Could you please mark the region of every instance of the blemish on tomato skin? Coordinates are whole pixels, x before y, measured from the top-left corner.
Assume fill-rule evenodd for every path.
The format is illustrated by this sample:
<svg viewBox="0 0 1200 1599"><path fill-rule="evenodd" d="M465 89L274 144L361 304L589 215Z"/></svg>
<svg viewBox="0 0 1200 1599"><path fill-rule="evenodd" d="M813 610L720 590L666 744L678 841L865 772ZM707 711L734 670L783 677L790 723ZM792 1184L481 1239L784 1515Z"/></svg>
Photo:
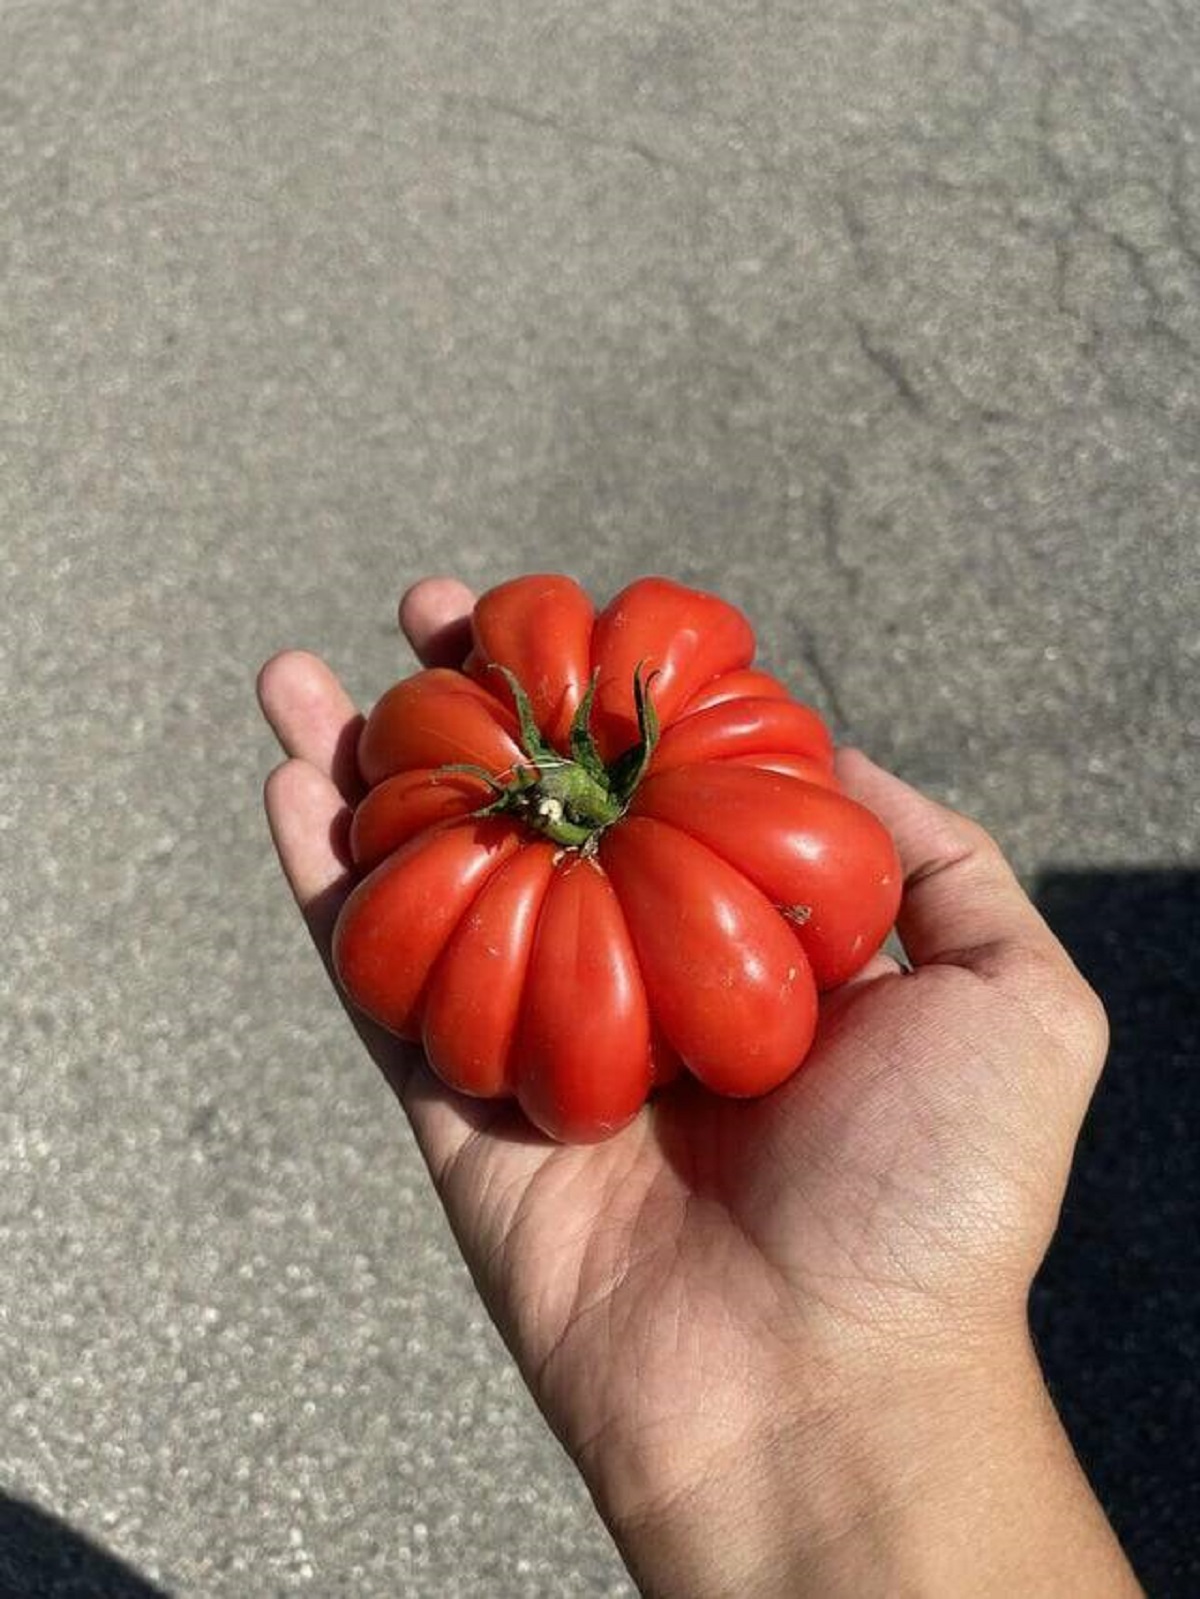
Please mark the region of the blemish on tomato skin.
<svg viewBox="0 0 1200 1599"><path fill-rule="evenodd" d="M810 920L813 913L813 906L796 904L794 905L779 905L777 908L782 916L794 926L800 927L804 925Z"/></svg>

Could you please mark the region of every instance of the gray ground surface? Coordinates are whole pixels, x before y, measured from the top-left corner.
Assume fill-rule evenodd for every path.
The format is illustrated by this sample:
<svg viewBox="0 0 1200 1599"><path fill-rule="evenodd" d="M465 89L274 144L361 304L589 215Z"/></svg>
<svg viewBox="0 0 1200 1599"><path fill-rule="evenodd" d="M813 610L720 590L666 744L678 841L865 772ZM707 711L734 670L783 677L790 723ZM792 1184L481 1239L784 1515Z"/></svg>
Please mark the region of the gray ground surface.
<svg viewBox="0 0 1200 1599"><path fill-rule="evenodd" d="M486 583L528 568L573 570L601 596L646 569L721 588L752 614L765 652L877 757L987 821L1025 872L1194 862L1197 854L1200 430L1200 14L1190 0L841 0L822 5L271 0L0 0L0 582L5 597L0 909L6 930L0 1154L0 1446L8 1592L147 1592L30 1526L45 1511L175 1596L627 1594L620 1562L481 1315L403 1123L328 993L275 873L258 801L273 751L252 704L254 668L284 642L324 651L365 702L410 663L392 630L393 594L428 568Z"/></svg>

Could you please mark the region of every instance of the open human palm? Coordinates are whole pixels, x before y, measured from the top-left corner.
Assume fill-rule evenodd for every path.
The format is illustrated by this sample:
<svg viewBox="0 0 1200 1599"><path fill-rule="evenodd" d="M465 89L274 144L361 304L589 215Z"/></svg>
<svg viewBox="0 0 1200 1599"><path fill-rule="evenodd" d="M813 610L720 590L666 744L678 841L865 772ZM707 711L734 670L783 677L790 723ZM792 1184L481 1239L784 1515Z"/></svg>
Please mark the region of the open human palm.
<svg viewBox="0 0 1200 1599"><path fill-rule="evenodd" d="M467 1100L444 1089L413 1050L356 1015L356 1026L400 1096L472 1275L538 1402L613 1522L634 1521L792 1424L838 1403L860 1375L909 1366L935 1375L950 1349L986 1348L997 1319L1018 1315L1055 1224L1078 1130L1106 1050L1104 1013L984 832L847 750L837 763L844 789L876 812L894 834L907 882L899 929L911 969L881 954L852 982L824 997L815 1045L798 1074L761 1101L720 1100L686 1077L662 1092L616 1137L587 1147L553 1145L506 1103ZM284 869L327 965L332 925L350 882L342 838L356 786L352 744L361 719L328 667L304 652L285 652L262 670L259 698L289 758L267 781L267 811ZM400 620L425 662L460 659L471 595L452 581L427 581L406 595Z"/></svg>

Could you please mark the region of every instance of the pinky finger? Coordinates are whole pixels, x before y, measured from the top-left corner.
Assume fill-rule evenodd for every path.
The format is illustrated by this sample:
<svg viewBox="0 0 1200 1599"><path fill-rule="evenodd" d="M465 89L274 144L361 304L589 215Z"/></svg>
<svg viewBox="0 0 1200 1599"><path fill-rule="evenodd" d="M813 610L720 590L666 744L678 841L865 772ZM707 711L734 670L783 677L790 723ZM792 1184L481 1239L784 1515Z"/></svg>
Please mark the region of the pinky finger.
<svg viewBox="0 0 1200 1599"><path fill-rule="evenodd" d="M294 757L273 770L266 781L264 796L268 822L284 874L322 955L327 959L334 921L351 885L347 839L351 810L332 780L309 762Z"/></svg>

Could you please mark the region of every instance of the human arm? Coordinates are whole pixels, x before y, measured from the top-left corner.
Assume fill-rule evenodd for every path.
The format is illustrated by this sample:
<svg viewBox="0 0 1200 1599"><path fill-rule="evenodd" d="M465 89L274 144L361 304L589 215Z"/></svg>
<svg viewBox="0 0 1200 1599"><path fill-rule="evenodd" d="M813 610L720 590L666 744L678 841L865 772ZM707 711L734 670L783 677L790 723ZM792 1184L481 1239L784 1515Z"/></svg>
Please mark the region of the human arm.
<svg viewBox="0 0 1200 1599"><path fill-rule="evenodd" d="M1138 1592L1044 1393L1027 1337L1025 1297L1054 1227L1079 1125L1106 1050L1103 1013L985 833L849 752L838 761L844 787L881 815L897 840L907 880L900 930L914 970L881 957L824 1003L816 1048L798 1075L763 1101L722 1102L685 1081L658 1097L620 1136L588 1149L548 1145L506 1104L463 1100L439 1086L413 1052L356 1017L356 1025L398 1092L477 1284L541 1408L576 1462L638 1581L650 1594ZM356 780L349 760L355 709L319 661L292 653L269 663L259 684L265 710L291 758L268 780L268 814L285 869L323 956L349 876L339 841ZM467 592L448 582L411 590L401 616L418 653L450 661L463 647Z"/></svg>

